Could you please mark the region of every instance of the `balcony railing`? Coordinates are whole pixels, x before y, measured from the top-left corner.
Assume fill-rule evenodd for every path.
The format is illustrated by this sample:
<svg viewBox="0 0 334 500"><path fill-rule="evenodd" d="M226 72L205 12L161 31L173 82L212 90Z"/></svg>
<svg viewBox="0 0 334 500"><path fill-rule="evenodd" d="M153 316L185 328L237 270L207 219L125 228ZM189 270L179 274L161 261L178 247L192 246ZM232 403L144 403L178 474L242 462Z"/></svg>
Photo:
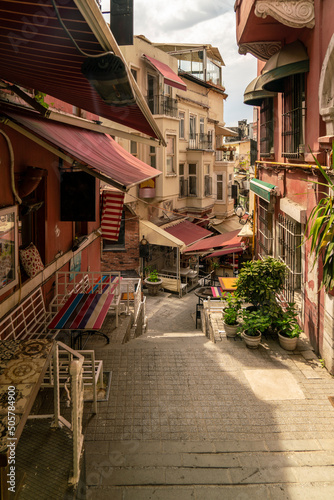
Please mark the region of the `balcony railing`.
<svg viewBox="0 0 334 500"><path fill-rule="evenodd" d="M148 96L146 98L149 108L153 115L164 115L173 117L177 117L178 111L177 100L165 95L156 95L154 96Z"/></svg>
<svg viewBox="0 0 334 500"><path fill-rule="evenodd" d="M215 154L216 158L216 161L234 161L238 159L238 156L235 151L224 151L216 150Z"/></svg>
<svg viewBox="0 0 334 500"><path fill-rule="evenodd" d="M198 133L200 134L190 134L189 139L188 149L191 150L213 150L213 148L212 135L208 134Z"/></svg>

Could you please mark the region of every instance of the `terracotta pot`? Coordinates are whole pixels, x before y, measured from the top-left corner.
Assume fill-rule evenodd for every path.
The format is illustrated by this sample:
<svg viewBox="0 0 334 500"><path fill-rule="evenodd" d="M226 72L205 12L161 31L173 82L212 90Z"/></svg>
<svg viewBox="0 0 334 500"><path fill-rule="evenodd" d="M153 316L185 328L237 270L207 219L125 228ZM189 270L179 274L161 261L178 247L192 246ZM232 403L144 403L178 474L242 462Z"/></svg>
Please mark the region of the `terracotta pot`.
<svg viewBox="0 0 334 500"><path fill-rule="evenodd" d="M224 328L226 335L226 337L228 337L232 338L236 336L239 324L233 325L229 325L224 322L223 321Z"/></svg>
<svg viewBox="0 0 334 500"><path fill-rule="evenodd" d="M261 333L257 336L249 336L244 331L242 335L248 348L254 349L258 347L261 342L261 337L262 337Z"/></svg>
<svg viewBox="0 0 334 500"><path fill-rule="evenodd" d="M286 350L291 351L296 349L298 340L298 337L291 338L284 336L279 333L278 334L279 342L281 347Z"/></svg>

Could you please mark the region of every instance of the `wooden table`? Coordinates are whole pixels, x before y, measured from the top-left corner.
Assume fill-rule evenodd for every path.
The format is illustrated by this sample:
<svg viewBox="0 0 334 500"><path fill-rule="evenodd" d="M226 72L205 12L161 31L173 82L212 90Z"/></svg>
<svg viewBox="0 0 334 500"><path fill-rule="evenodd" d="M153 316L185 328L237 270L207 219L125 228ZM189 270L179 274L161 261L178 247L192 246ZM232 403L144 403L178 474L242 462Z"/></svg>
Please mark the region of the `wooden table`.
<svg viewBox="0 0 334 500"><path fill-rule="evenodd" d="M77 340L81 341L82 333L86 332L95 334L95 332L105 337L109 344L109 339L107 335L99 331L102 327L103 323L113 300L114 294L105 292L103 293L74 293L69 297L48 326L49 330L68 330L71 334L71 344L73 348ZM80 344L79 349L82 349Z"/></svg>
<svg viewBox="0 0 334 500"><path fill-rule="evenodd" d="M232 292L236 290L236 286L237 278L233 277L218 277L219 282L222 290L224 292Z"/></svg>

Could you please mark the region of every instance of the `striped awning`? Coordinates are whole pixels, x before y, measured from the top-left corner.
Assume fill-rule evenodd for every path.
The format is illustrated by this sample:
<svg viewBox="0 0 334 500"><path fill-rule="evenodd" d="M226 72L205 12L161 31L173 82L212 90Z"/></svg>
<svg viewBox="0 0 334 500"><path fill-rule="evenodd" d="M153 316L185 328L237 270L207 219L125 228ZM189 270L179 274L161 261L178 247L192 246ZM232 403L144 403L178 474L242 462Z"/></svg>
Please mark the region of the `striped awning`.
<svg viewBox="0 0 334 500"><path fill-rule="evenodd" d="M124 200L124 193L117 191L108 191L106 190L102 192L102 213L101 220L102 238L109 240L118 241L122 215Z"/></svg>

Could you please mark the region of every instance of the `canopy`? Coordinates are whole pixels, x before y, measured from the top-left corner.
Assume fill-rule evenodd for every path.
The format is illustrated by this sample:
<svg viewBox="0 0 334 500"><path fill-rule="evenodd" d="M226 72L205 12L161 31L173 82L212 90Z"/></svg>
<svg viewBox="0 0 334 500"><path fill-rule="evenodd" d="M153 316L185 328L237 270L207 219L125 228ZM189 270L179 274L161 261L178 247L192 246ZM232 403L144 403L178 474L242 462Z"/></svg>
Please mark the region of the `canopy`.
<svg viewBox="0 0 334 500"><path fill-rule="evenodd" d="M0 46L0 78L28 89L34 89L71 104L77 107L139 131L151 137L159 138L164 145L165 141L133 76L127 68L127 64L95 0L68 0L56 3L63 26L57 17L51 2L41 2L41 0L1 0ZM122 60L126 67L127 76L123 79L132 87L135 103L123 106L106 104L82 73L81 66L91 56L100 55L107 52L112 52Z"/></svg>
<svg viewBox="0 0 334 500"><path fill-rule="evenodd" d="M215 127L216 136L217 135L222 135L228 137L238 137L239 133L235 131L220 124L216 124Z"/></svg>
<svg viewBox="0 0 334 500"><path fill-rule="evenodd" d="M171 86L179 89L185 91L187 90L187 86L182 80L168 65L149 56L145 55L144 54L144 58L150 62L154 67L164 78L164 83Z"/></svg>
<svg viewBox="0 0 334 500"><path fill-rule="evenodd" d="M281 50L277 52L268 60L263 69L263 72L257 84L267 91L284 92L284 80L288 77L297 74L304 73L309 71L309 60L305 46L298 40L284 46Z"/></svg>
<svg viewBox="0 0 334 500"><path fill-rule="evenodd" d="M257 106L261 106L264 99L269 98L273 98L277 96L277 93L273 92L263 89L260 79L262 78L261 75L250 82L246 89L244 93L244 103L248 105Z"/></svg>
<svg viewBox="0 0 334 500"><path fill-rule="evenodd" d="M185 220L186 221L179 222L172 226L167 227L163 230L174 236L185 243L185 245L189 245L205 238L212 235L213 233L197 225Z"/></svg>
<svg viewBox="0 0 334 500"><path fill-rule="evenodd" d="M198 242L190 246L186 250L186 252L206 253L215 249L227 246L239 245L241 239L237 236L240 230L239 230L232 231L224 234L213 236L204 240Z"/></svg>
<svg viewBox="0 0 334 500"><path fill-rule="evenodd" d="M182 251L185 247L184 243L179 239L170 234L166 231L149 221L145 220L139 220L139 237L140 241L144 236L149 244L178 248Z"/></svg>
<svg viewBox="0 0 334 500"><path fill-rule="evenodd" d="M32 113L26 114L9 111L5 115L11 119L6 123L24 134L26 130L33 132L31 139L37 136L44 139L56 147L53 152L63 158L58 149L64 150L72 157L67 159L73 164L73 159L80 162L79 168L83 168L88 165L88 173L100 178L98 174L103 174L104 181L120 189L125 190L150 178L158 176L160 172L146 164L128 152L109 136L81 128L50 121ZM43 141L41 145L47 148L48 144Z"/></svg>
<svg viewBox="0 0 334 500"><path fill-rule="evenodd" d="M225 255L227 255L233 253L240 253L244 251L247 247L246 247L240 243L239 245L230 245L226 247L225 246L223 250L216 251L206 256L206 258L219 257Z"/></svg>
<svg viewBox="0 0 334 500"><path fill-rule="evenodd" d="M276 186L258 179L253 178L255 179L251 179L250 184L250 190L254 192L255 194L268 202L270 202L271 198L271 196L276 194Z"/></svg>

